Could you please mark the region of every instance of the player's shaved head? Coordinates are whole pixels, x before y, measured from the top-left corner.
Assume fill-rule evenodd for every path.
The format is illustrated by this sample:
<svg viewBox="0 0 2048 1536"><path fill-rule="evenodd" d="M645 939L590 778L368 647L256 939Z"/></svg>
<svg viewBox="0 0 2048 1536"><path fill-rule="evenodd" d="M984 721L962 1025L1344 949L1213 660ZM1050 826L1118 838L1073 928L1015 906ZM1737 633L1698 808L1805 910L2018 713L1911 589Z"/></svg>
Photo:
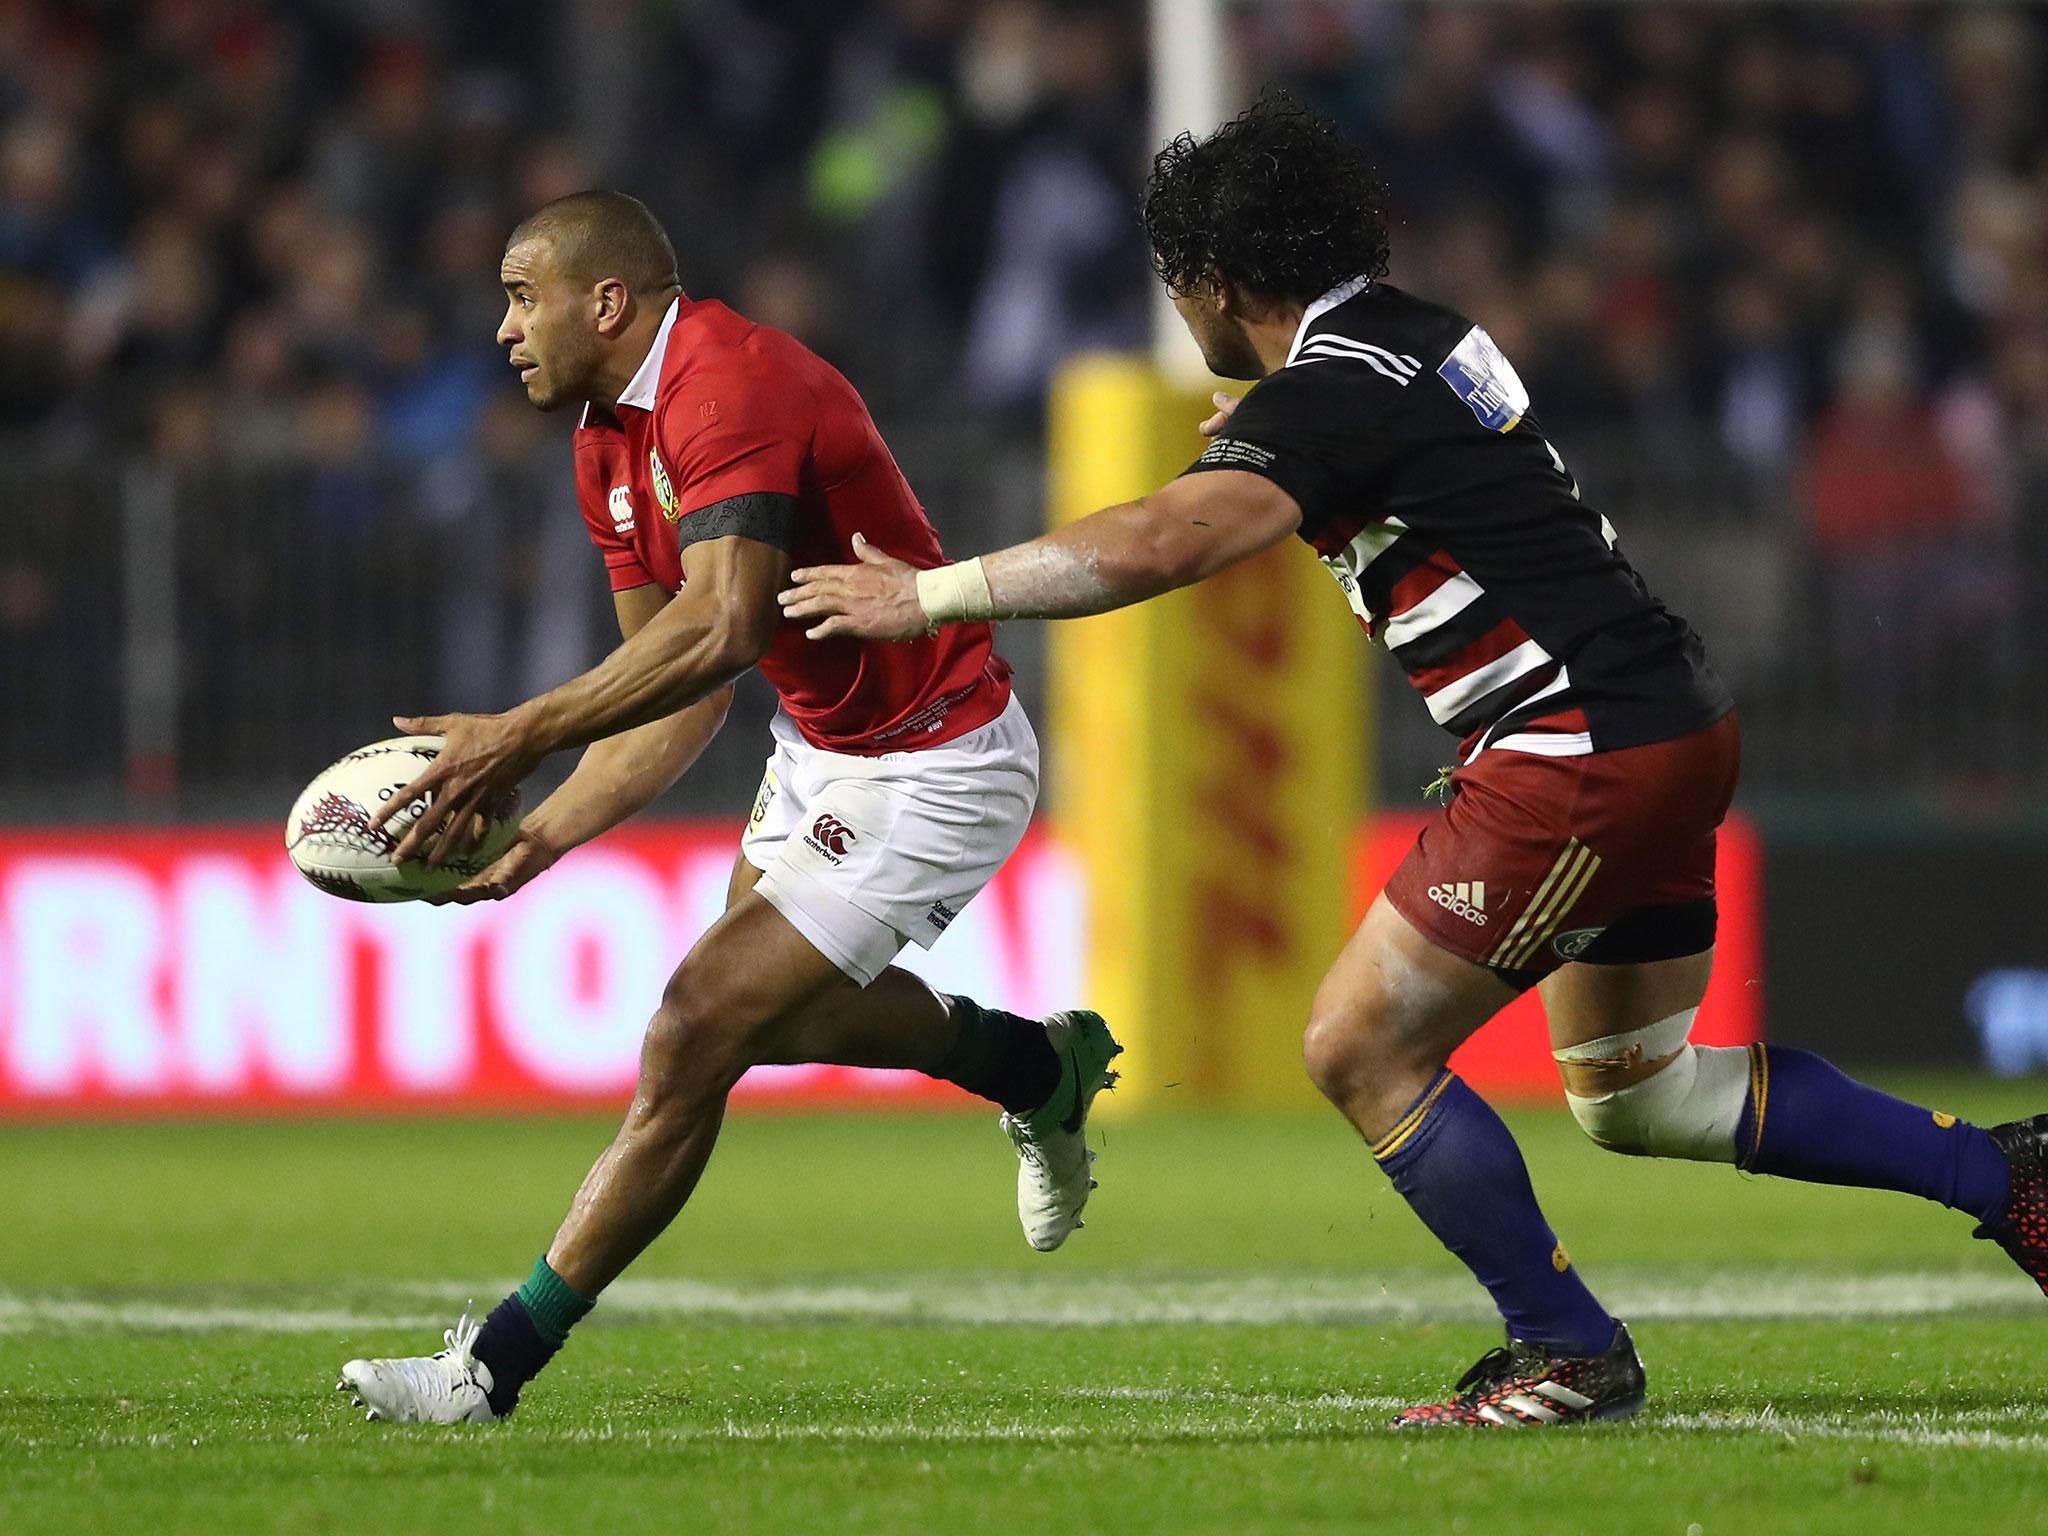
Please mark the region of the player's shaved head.
<svg viewBox="0 0 2048 1536"><path fill-rule="evenodd" d="M545 204L520 223L506 243L507 253L529 241L545 241L557 275L581 286L615 278L636 294L651 294L680 287L676 254L668 235L651 211L641 201L619 191L596 189L569 194Z"/></svg>
<svg viewBox="0 0 2048 1536"><path fill-rule="evenodd" d="M507 313L497 332L533 403L544 411L591 400L610 408L647 355L661 320L681 288L674 248L658 220L642 202L621 192L590 189L550 201L526 218L509 237L500 264L500 280L507 297Z"/></svg>

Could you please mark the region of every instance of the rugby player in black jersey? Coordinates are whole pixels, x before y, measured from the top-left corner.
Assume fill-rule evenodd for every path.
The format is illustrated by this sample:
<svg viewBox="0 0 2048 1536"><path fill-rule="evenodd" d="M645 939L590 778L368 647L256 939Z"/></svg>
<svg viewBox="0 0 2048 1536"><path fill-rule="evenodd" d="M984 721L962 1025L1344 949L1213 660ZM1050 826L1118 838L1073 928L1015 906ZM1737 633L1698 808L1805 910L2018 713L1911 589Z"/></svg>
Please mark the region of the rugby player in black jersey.
<svg viewBox="0 0 2048 1536"><path fill-rule="evenodd" d="M1188 472L1154 494L977 560L922 572L858 543L859 565L796 570L783 604L818 637L908 638L941 623L1089 615L1159 596L1298 535L1323 559L1369 636L1387 647L1460 748L1448 798L1335 961L1306 1021L1307 1072L1358 1130L1415 1212L1491 1293L1507 1326L1507 1344L1479 1360L1444 1400L1405 1409L1396 1425L1525 1426L1627 1416L1643 1402L1645 1374L1627 1330L1596 1301L1539 1210L1520 1154L1500 1118L1445 1066L1451 1052L1524 989L1539 988L1572 1113L1597 1144L1618 1152L1726 1163L1751 1172L1909 1192L1967 1213L2048 1291L2048 1116L1986 1130L1859 1085L1812 1053L1784 1047L1706 1048L1687 1039L1709 977L1715 936L1714 838L1735 789L1740 745L1732 701L1689 628L1650 594L1542 431L1520 379L1481 326L1386 283L1385 189L1328 119L1276 92L1200 143L1182 135L1158 156L1143 205L1156 265L1213 371L1260 382L1201 425L1214 442Z"/></svg>

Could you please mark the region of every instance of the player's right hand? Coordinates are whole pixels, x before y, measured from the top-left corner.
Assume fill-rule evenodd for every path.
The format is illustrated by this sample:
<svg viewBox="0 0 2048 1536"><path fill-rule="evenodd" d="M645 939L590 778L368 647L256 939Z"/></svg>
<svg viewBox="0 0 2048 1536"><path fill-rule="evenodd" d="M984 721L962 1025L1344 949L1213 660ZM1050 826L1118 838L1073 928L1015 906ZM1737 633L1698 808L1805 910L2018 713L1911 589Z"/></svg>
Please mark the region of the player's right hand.
<svg viewBox="0 0 2048 1536"><path fill-rule="evenodd" d="M552 866L560 856L557 848L538 833L522 827L514 844L490 867L449 891L425 899L431 904L467 904L505 899Z"/></svg>
<svg viewBox="0 0 2048 1536"><path fill-rule="evenodd" d="M1205 436L1213 436L1222 430L1239 404L1239 398L1219 390L1212 395L1212 402L1217 407L1216 412L1200 423L1199 431Z"/></svg>

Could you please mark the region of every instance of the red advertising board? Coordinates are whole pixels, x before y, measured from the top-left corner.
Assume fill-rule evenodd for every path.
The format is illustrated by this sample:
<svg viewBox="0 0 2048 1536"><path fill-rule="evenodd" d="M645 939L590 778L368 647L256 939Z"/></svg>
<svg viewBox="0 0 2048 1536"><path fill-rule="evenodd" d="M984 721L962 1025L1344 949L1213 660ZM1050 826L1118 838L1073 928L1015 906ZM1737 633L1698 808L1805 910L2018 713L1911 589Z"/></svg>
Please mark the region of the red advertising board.
<svg viewBox="0 0 2048 1536"><path fill-rule="evenodd" d="M644 1021L674 963L721 909L737 837L721 824L632 826L574 854L512 902L465 907L371 906L334 900L298 877L269 827L0 830L0 1116L313 1111L492 1110L620 1103L630 1090ZM936 984L1034 1015L1072 1004L1084 995L1088 919L1080 867L1051 838L1036 834L929 954L912 948L905 961ZM1753 1039L1761 1023L1757 852L1752 834L1738 826L1724 842L1721 958L1698 1038L1720 1042ZM778 1066L749 1073L737 1095L742 1104L945 1102L954 1094L913 1074ZM1475 1085L1494 1092L1555 1091L1533 1001L1485 1030L1456 1060ZM1360 845L1359 907L1414 835L1409 818L1383 817Z"/></svg>
<svg viewBox="0 0 2048 1536"><path fill-rule="evenodd" d="M675 963L722 908L738 837L727 825L655 825L623 829L573 854L511 902L458 907L359 904L328 897L297 875L270 827L0 831L0 1114L528 1108L621 1103L632 1087L644 1023ZM1047 839L1034 836L929 955L913 949L906 960L935 983L1034 1013L1070 1005L1081 989L1083 897L1076 869ZM758 1068L740 1086L741 1102L903 1102L952 1092L915 1074L813 1066Z"/></svg>

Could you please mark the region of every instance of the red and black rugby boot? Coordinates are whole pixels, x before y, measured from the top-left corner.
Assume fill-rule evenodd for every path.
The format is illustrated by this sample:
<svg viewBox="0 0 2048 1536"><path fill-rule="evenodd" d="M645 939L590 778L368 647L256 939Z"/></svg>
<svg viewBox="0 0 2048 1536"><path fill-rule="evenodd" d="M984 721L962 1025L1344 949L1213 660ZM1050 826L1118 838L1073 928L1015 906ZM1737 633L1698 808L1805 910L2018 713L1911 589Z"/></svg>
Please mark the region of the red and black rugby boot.
<svg viewBox="0 0 2048 1536"><path fill-rule="evenodd" d="M1990 1127L1987 1133L2009 1165L2011 1185L2007 1203L1997 1219L1978 1225L1972 1236L1995 1241L2042 1290L2048 1294L2048 1114Z"/></svg>
<svg viewBox="0 0 2048 1536"><path fill-rule="evenodd" d="M1459 1381L1454 1396L1447 1401L1413 1406L1394 1416L1395 1429L1438 1426L1513 1427L1556 1425L1631 1416L1644 1404L1646 1385L1645 1371L1626 1327L1617 1323L1615 1340L1605 1352L1588 1358L1553 1355L1542 1345L1510 1338L1506 1346L1485 1354Z"/></svg>

